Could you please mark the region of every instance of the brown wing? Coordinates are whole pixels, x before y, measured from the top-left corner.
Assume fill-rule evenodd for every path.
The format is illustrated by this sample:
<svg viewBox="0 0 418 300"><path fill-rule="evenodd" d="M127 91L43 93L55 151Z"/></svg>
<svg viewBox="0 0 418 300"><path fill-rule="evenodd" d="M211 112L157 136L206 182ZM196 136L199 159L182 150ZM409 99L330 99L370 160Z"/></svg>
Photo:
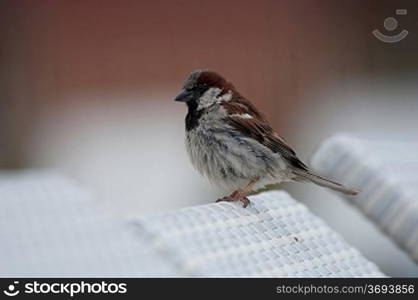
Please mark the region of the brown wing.
<svg viewBox="0 0 418 300"><path fill-rule="evenodd" d="M240 98L235 100L222 103L222 105L227 111L229 115L225 121L231 126L243 134L256 140L261 144L267 147L275 153L280 153L288 162L291 166L305 170L309 169L304 163L298 159L293 149L286 143L284 139L277 134L271 127L268 122L249 101L243 98ZM249 114L252 118L245 117L245 114Z"/></svg>

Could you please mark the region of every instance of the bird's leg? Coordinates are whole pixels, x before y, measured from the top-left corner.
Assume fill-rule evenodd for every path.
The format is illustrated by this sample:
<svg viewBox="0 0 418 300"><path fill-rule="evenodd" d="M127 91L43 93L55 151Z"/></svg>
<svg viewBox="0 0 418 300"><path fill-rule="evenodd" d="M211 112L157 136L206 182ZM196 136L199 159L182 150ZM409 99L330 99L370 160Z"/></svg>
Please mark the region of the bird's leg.
<svg viewBox="0 0 418 300"><path fill-rule="evenodd" d="M246 197L251 191L251 190L254 185L259 179L260 178L256 178L249 182L249 184L242 189L238 189L236 190L228 196L219 199L215 202L224 202L222 201L230 202L234 202L239 201L243 203L243 207L245 208L250 204L250 200Z"/></svg>
<svg viewBox="0 0 418 300"><path fill-rule="evenodd" d="M219 199L215 202L232 202L241 201L243 204L244 209L250 202L248 198L247 199L246 194L243 189L238 189L229 195Z"/></svg>

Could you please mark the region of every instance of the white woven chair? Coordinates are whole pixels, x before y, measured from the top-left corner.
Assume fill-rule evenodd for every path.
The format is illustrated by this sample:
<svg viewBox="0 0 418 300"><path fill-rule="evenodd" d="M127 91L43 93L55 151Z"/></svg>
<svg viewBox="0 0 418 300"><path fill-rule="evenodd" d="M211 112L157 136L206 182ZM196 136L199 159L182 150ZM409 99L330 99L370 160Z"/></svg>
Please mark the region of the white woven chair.
<svg viewBox="0 0 418 300"><path fill-rule="evenodd" d="M361 194L344 198L357 207L416 261L418 261L418 143L404 143L393 141L374 141L361 139L346 135L338 135L325 141L313 158L312 163L315 169L323 174L352 186L357 187L361 190Z"/></svg>
<svg viewBox="0 0 418 300"><path fill-rule="evenodd" d="M384 276L375 265L366 259L321 220L310 213L306 207L295 201L285 192L272 192L252 197L252 205L244 209L239 204L219 203L187 208L174 211L143 216L127 220L107 216L87 192L65 178L52 174L36 172L5 174L0 175L0 276L14 277L29 276L94 276L98 277L113 276L210 276L320 277L379 277Z"/></svg>

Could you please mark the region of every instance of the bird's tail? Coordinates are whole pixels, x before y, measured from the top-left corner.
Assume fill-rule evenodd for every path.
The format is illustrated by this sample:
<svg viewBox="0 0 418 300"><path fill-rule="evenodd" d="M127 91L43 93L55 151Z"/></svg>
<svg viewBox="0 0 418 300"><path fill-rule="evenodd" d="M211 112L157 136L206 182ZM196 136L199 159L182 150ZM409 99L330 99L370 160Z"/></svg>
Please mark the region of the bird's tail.
<svg viewBox="0 0 418 300"><path fill-rule="evenodd" d="M321 186L349 195L357 195L360 191L355 189L349 188L342 185L341 184L328 179L324 178L309 171L301 169L296 169L292 172L297 176L294 180L301 181L309 181Z"/></svg>

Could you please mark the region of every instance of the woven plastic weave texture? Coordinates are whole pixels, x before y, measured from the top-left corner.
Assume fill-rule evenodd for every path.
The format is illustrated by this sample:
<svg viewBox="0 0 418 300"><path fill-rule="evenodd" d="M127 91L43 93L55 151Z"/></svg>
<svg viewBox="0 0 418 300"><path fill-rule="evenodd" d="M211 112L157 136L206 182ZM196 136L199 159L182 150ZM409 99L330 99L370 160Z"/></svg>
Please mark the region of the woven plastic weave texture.
<svg viewBox="0 0 418 300"><path fill-rule="evenodd" d="M313 159L313 165L320 173L360 189L361 193L354 197L350 196L345 198L356 206L414 259L418 262L418 143L403 143L392 141L371 141L343 135L339 135L329 139L323 143Z"/></svg>
<svg viewBox="0 0 418 300"><path fill-rule="evenodd" d="M241 276L294 277L375 277L383 276L374 264L365 259L359 252L344 241L341 236L328 227L323 221L311 214L305 206L296 202L285 192L275 191L252 197L252 204L245 209L239 204L221 203L187 208L175 211L150 215L136 219L134 222L142 231L147 232L152 245L174 261L179 269L185 274L201 276Z"/></svg>

